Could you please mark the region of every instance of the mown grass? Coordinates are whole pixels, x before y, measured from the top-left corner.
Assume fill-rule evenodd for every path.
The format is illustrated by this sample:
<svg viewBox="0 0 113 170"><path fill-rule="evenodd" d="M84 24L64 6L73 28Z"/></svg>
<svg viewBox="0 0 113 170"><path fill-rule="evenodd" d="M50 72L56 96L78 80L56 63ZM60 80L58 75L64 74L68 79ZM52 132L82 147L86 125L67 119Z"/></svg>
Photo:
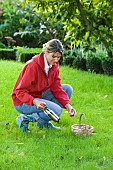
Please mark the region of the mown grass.
<svg viewBox="0 0 113 170"><path fill-rule="evenodd" d="M113 169L113 77L109 77L105 75L97 75L93 73L84 72L68 67L60 66L61 73L62 83L67 83L73 85L74 92L72 97L71 102L73 106L77 111L77 116L73 118L70 118L67 112L64 109L63 111L59 125L62 129L61 131L49 130L44 130L46 129L39 130L34 123L30 124L31 133L25 133L20 130L16 124L15 119L19 114L13 107L11 99L11 92L18 75L20 71L23 66L23 63L16 62L12 61L5 61L1 60L0 63L0 141L1 145L0 150L0 170L5 170L54 170L109 170ZM71 132L71 125L79 122L79 115L84 112L86 115L86 123L94 126L95 132L92 136L85 137L81 136L74 136Z"/></svg>

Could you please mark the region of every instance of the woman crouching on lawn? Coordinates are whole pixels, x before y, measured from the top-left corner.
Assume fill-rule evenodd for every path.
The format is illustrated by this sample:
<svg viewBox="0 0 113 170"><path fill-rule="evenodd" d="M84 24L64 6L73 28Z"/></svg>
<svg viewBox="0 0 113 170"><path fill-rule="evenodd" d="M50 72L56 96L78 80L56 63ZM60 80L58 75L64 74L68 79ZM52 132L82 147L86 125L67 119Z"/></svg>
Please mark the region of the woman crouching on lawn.
<svg viewBox="0 0 113 170"><path fill-rule="evenodd" d="M71 106L70 102L70 98L72 94L73 90L71 86L67 84L61 84L60 81L58 62L60 59L62 55L63 51L63 47L61 42L57 39L52 39L43 45L43 52L38 55L35 56L25 64L15 84L14 88L12 92L12 99L14 106L17 111L21 113L16 119L16 121L19 127L24 131L29 131L28 126L29 122L37 122L37 126L43 128L43 127L49 129L49 128L60 129L60 127L57 127L53 125L50 121L51 119L45 114L44 109L44 104L56 114L60 116L62 112L62 108L65 108L71 116L77 115L76 114L76 110Z"/></svg>

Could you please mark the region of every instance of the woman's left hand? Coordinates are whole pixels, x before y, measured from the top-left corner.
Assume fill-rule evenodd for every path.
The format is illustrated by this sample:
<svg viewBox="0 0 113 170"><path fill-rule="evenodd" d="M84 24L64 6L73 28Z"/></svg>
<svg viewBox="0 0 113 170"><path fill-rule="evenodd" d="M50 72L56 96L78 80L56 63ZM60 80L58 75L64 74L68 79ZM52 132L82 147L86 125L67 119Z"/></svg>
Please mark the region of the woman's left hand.
<svg viewBox="0 0 113 170"><path fill-rule="evenodd" d="M68 104L65 106L67 110L71 117L76 115L77 114L75 109L69 104Z"/></svg>

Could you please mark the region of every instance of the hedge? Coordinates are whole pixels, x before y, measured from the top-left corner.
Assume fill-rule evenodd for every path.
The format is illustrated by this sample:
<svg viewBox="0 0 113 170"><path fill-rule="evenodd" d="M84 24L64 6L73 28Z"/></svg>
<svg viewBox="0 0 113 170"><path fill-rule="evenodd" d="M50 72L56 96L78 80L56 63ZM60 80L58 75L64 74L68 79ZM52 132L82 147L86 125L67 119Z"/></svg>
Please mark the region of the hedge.
<svg viewBox="0 0 113 170"><path fill-rule="evenodd" d="M40 53L41 51L42 53L42 49L40 48L18 48L16 52L16 60L21 62L25 62L29 60L35 55Z"/></svg>
<svg viewBox="0 0 113 170"><path fill-rule="evenodd" d="M82 69L80 70L90 71L92 72L110 75L113 75L113 58L107 58L109 57L102 58L91 56L87 58L83 58L79 56L74 56L69 55L65 52L61 59L60 64L69 65L69 66L73 66L73 68ZM25 62L32 58L33 56L42 52L42 49L40 48L29 48L17 47L13 49L8 49L0 48L0 59L12 60L16 60L21 62Z"/></svg>
<svg viewBox="0 0 113 170"><path fill-rule="evenodd" d="M0 49L0 59L12 60L16 60L21 62L25 62L32 58L34 55L38 54L43 50L40 48L28 48L16 47L18 48L10 49Z"/></svg>
<svg viewBox="0 0 113 170"><path fill-rule="evenodd" d="M5 48L2 49L1 47L0 52L0 59L12 60L16 60L16 51L13 49L3 49Z"/></svg>

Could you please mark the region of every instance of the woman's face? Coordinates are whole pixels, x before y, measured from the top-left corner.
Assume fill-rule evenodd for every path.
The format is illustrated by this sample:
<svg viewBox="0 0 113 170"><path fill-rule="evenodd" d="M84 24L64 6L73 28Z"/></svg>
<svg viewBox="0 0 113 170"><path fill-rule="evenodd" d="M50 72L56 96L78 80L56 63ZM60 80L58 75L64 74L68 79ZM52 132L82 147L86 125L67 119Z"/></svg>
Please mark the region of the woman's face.
<svg viewBox="0 0 113 170"><path fill-rule="evenodd" d="M46 50L45 54L48 64L54 65L59 61L61 57L61 53L57 52L53 53L48 53Z"/></svg>

